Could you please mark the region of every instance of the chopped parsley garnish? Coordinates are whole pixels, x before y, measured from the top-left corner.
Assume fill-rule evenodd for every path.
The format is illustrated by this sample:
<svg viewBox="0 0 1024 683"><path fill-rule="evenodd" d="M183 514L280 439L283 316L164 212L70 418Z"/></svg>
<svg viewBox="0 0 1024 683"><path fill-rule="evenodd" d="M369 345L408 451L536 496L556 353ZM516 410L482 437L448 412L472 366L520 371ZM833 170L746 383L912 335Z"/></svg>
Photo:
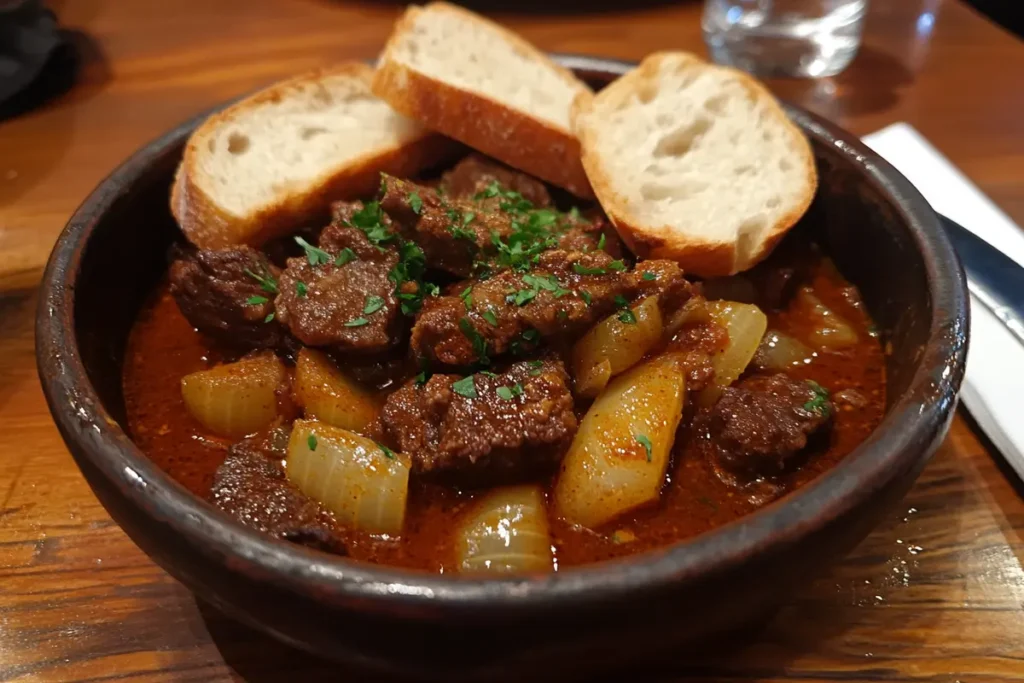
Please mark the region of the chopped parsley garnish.
<svg viewBox="0 0 1024 683"><path fill-rule="evenodd" d="M621 259L612 261L609 265L609 269L618 272L623 272L628 268Z"/></svg>
<svg viewBox="0 0 1024 683"><path fill-rule="evenodd" d="M471 309L472 305L472 285L465 288L459 295L459 297L462 301L467 311Z"/></svg>
<svg viewBox="0 0 1024 683"><path fill-rule="evenodd" d="M519 306L523 306L533 300L538 294L537 290L531 289L523 289L510 296L512 301Z"/></svg>
<svg viewBox="0 0 1024 683"><path fill-rule="evenodd" d="M626 324L636 324L637 320L633 311L629 307L629 303L622 295L617 295L614 299L615 304L620 311L619 315L617 316L618 320Z"/></svg>
<svg viewBox="0 0 1024 683"><path fill-rule="evenodd" d="M529 341L536 341L539 337L539 332L534 329L529 329L522 332L521 336L524 340Z"/></svg>
<svg viewBox="0 0 1024 683"><path fill-rule="evenodd" d="M523 289L509 295L506 300L517 305L522 306L534 299L542 290L552 292L555 298L559 298L571 292L561 286L556 278L552 275L545 275L525 274L522 278L524 284L528 285L530 289Z"/></svg>
<svg viewBox="0 0 1024 683"><path fill-rule="evenodd" d="M299 236L294 237L295 242L301 246L304 250L308 261L311 266L324 265L332 262L334 257L324 250L312 245L303 238Z"/></svg>
<svg viewBox="0 0 1024 683"><path fill-rule="evenodd" d="M457 381L452 384L452 390L456 393L467 398L477 398L478 394L477 393L472 375L471 375Z"/></svg>
<svg viewBox="0 0 1024 683"><path fill-rule="evenodd" d="M544 363L538 360L528 361L528 366L531 368L530 373L531 376L540 376Z"/></svg>
<svg viewBox="0 0 1024 683"><path fill-rule="evenodd" d="M494 327L498 327L498 321L496 316L492 309L488 309L482 313L482 317L491 325Z"/></svg>
<svg viewBox="0 0 1024 683"><path fill-rule="evenodd" d="M497 374L491 371L483 370L482 370L477 373L486 376L490 378L497 378L498 376Z"/></svg>
<svg viewBox="0 0 1024 683"><path fill-rule="evenodd" d="M650 440L646 435L642 434L637 434L633 436L637 442L645 448L647 462L652 462L652 444Z"/></svg>
<svg viewBox="0 0 1024 683"><path fill-rule="evenodd" d="M358 258L356 254L351 248L345 247L338 254L334 261L334 266L342 266Z"/></svg>
<svg viewBox="0 0 1024 683"><path fill-rule="evenodd" d="M568 313L564 310L558 310L556 314L556 316L559 320L563 320L563 321L568 319Z"/></svg>
<svg viewBox="0 0 1024 683"><path fill-rule="evenodd" d="M471 242L475 245L476 241L476 235L474 232L452 224L448 229L450 234L456 239L459 239Z"/></svg>
<svg viewBox="0 0 1024 683"><path fill-rule="evenodd" d="M829 397L829 391L813 380L806 380L815 393L815 397L803 405L804 409L821 415L827 417L829 413L828 401Z"/></svg>
<svg viewBox="0 0 1024 683"><path fill-rule="evenodd" d="M646 271L642 273L642 279L645 281L653 281L657 279L656 274L650 271Z"/></svg>
<svg viewBox="0 0 1024 683"><path fill-rule="evenodd" d="M577 223L580 219L580 212L577 206L572 206L568 213L568 218L572 221Z"/></svg>
<svg viewBox="0 0 1024 683"><path fill-rule="evenodd" d="M367 315L377 312L384 306L385 302L383 298L375 295L368 295L366 298L363 313Z"/></svg>
<svg viewBox="0 0 1024 683"><path fill-rule="evenodd" d="M277 294L279 292L276 280L267 272L263 275L259 275L249 269L245 269L244 272L258 282L264 291L273 294Z"/></svg>
<svg viewBox="0 0 1024 683"><path fill-rule="evenodd" d="M421 248L413 242L401 241L399 245L400 260L389 273L388 277L394 284L403 314L411 316L418 312L421 307L424 294L436 294L437 290L436 286L423 282L422 278L426 269L425 256ZM415 291L403 291L403 286L407 281L416 284Z"/></svg>
<svg viewBox="0 0 1024 683"><path fill-rule="evenodd" d="M530 211L533 207L532 203L524 198L522 194L514 191L502 189L498 182L494 181L486 188L474 196L475 200L479 201L496 197L500 198L499 209L506 212L519 213Z"/></svg>
<svg viewBox="0 0 1024 683"><path fill-rule="evenodd" d="M580 290L579 294L580 296L588 307L590 306L592 301L590 293L584 290Z"/></svg>
<svg viewBox="0 0 1024 683"><path fill-rule="evenodd" d="M300 281L296 281L296 292L299 297L304 298L307 296L308 290L307 286L304 282Z"/></svg>
<svg viewBox="0 0 1024 683"><path fill-rule="evenodd" d="M414 377L415 385L421 386L425 384L432 374L429 367L429 361L425 358L421 358L420 365L421 372Z"/></svg>
<svg viewBox="0 0 1024 683"><path fill-rule="evenodd" d="M522 277L524 283L530 286L536 290L547 290L557 294L559 291L568 292L562 288L556 278L551 275L543 275L527 274Z"/></svg>
<svg viewBox="0 0 1024 683"><path fill-rule="evenodd" d="M361 230L373 244L380 249L382 244L395 240L397 236L384 225L384 214L378 201L366 202L362 209L352 215L348 224ZM382 182L382 191L384 187Z"/></svg>
<svg viewBox="0 0 1024 683"><path fill-rule="evenodd" d="M578 263L573 263L573 269L577 274L584 275L603 275L607 274L607 269L598 267L596 268L589 268Z"/></svg>
<svg viewBox="0 0 1024 683"><path fill-rule="evenodd" d="M275 318L275 314L276 313L272 312L271 313L267 315L264 319L264 323L268 323L272 322Z"/></svg>
<svg viewBox="0 0 1024 683"><path fill-rule="evenodd" d="M395 453L390 449L386 446L378 442L375 442L385 456L389 459L395 459Z"/></svg>
<svg viewBox="0 0 1024 683"><path fill-rule="evenodd" d="M417 215L421 214L423 205L421 197L415 191L409 195L408 202L410 209Z"/></svg>
<svg viewBox="0 0 1024 683"><path fill-rule="evenodd" d="M510 387L506 386L499 387L496 391L497 395L504 400L511 400L517 396L522 396L524 392L523 386L518 382Z"/></svg>
<svg viewBox="0 0 1024 683"><path fill-rule="evenodd" d="M600 236L597 247L598 250L604 250L604 249L606 242L606 236L603 232Z"/></svg>
<svg viewBox="0 0 1024 683"><path fill-rule="evenodd" d="M269 299L266 297L258 295L250 297L246 300L246 305L260 305L268 303Z"/></svg>
<svg viewBox="0 0 1024 683"><path fill-rule="evenodd" d="M314 434L310 434L307 439L307 445L311 451L315 451L317 447L318 443L316 436Z"/></svg>
<svg viewBox="0 0 1024 683"><path fill-rule="evenodd" d="M368 319L364 317L358 317L344 323L344 327L359 327L368 324Z"/></svg>
<svg viewBox="0 0 1024 683"><path fill-rule="evenodd" d="M467 318L461 318L459 321L460 328L463 333L471 342L473 350L477 357L479 363L486 365L490 362L487 356L487 343L485 338L481 335Z"/></svg>

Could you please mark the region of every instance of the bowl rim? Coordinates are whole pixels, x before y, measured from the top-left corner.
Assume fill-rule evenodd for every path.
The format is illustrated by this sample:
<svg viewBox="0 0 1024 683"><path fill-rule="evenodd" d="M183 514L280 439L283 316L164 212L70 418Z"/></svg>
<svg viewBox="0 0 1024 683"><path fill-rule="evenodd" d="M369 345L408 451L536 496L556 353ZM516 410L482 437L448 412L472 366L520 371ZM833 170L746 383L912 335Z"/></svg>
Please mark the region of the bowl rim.
<svg viewBox="0 0 1024 683"><path fill-rule="evenodd" d="M917 463L942 431L954 406L964 370L969 325L966 281L958 259L930 206L909 181L852 135L801 108L784 103L787 113L809 137L834 148L862 171L865 180L892 202L923 260L932 304L928 342L910 385L870 436L833 468L801 488L751 514L700 535L660 549L541 576L485 579L460 578L346 560L278 541L241 525L180 485L148 459L104 409L88 377L78 351L74 315L74 292L85 248L94 228L111 205L170 148L180 145L209 112L190 119L136 151L94 189L75 212L57 240L43 276L36 320L37 364L47 404L65 441L76 443L84 457L137 508L142 508L215 563L230 561L233 569L297 594L333 604L394 605L397 599L420 614L457 614L467 617L498 606L507 612L554 610L602 601L632 600L678 583L724 571L769 548L795 543L853 509L901 472ZM554 59L583 76L617 76L636 66L633 62L559 53Z"/></svg>

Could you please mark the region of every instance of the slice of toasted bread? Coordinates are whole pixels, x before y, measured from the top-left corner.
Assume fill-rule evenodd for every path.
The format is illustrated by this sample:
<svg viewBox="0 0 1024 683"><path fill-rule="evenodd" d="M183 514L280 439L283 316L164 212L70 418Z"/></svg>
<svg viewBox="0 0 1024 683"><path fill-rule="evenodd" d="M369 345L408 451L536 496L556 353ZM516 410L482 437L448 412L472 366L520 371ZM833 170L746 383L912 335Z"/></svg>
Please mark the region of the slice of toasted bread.
<svg viewBox="0 0 1024 683"><path fill-rule="evenodd" d="M327 217L330 201L374 193L381 171L405 177L443 160L460 146L394 111L371 92L372 67L353 61L277 83L208 118L190 137L171 192L171 210L187 237L201 249L244 243L254 245L287 234L306 222Z"/></svg>
<svg viewBox="0 0 1024 683"><path fill-rule="evenodd" d="M809 142L763 86L741 71L708 64L687 53L664 52L650 55L635 70L615 81L593 98L581 98L574 107L573 122L582 144L583 163L600 203L627 244L642 257L670 258L679 262L687 272L703 276L728 275L744 270L766 257L790 227L804 214L818 186L816 169Z"/></svg>
<svg viewBox="0 0 1024 683"><path fill-rule="evenodd" d="M579 144L571 129L570 110L574 99L593 96L588 87L520 37L474 13L440 1L423 7L411 6L399 20L381 55L372 90L396 109L434 129L521 170L566 189L583 198L593 195L580 161Z"/></svg>

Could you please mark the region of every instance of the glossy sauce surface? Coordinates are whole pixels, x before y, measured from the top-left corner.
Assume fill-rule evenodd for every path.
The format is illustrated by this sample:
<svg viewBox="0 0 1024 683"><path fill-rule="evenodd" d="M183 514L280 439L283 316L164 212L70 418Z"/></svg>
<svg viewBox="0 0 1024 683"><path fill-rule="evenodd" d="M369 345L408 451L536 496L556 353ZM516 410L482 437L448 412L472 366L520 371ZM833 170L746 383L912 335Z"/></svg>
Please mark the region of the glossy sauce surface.
<svg viewBox="0 0 1024 683"><path fill-rule="evenodd" d="M155 463L201 498L207 498L216 471L232 442L209 434L187 413L179 390L182 376L233 358L228 351L215 346L191 329L164 285L138 318L130 339L125 365L124 383L129 429L137 444ZM679 428L667 479L659 504L624 515L597 531L575 528L550 515L556 568L598 561L661 547L699 534L753 512L765 502L750 488L738 489L721 481L696 445L688 427ZM833 393L852 389L866 400L859 406L837 401L829 445L776 483L790 492L830 468L865 439L881 420L884 410L884 361L881 347L856 292L826 263L813 256L808 283L822 301L856 328L860 342L840 351L817 351L812 362L787 369L793 378L814 379ZM383 538L351 530L344 531L350 557L360 560L446 573L456 570L452 532L462 513L478 494L421 482L411 480L405 530L400 539ZM787 310L769 314L769 327L804 340L815 322L793 303Z"/></svg>

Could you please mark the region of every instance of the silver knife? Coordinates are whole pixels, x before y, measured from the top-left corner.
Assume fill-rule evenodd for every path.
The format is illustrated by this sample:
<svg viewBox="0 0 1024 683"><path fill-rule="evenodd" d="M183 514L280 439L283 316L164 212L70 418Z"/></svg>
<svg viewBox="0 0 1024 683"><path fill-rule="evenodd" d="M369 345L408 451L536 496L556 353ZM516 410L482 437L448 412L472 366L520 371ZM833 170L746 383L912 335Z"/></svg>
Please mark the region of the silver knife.
<svg viewBox="0 0 1024 683"><path fill-rule="evenodd" d="M940 221L959 256L968 278L968 286L970 293L996 316L1020 343L1024 346L1024 268L1000 251L949 218L939 214Z"/></svg>

